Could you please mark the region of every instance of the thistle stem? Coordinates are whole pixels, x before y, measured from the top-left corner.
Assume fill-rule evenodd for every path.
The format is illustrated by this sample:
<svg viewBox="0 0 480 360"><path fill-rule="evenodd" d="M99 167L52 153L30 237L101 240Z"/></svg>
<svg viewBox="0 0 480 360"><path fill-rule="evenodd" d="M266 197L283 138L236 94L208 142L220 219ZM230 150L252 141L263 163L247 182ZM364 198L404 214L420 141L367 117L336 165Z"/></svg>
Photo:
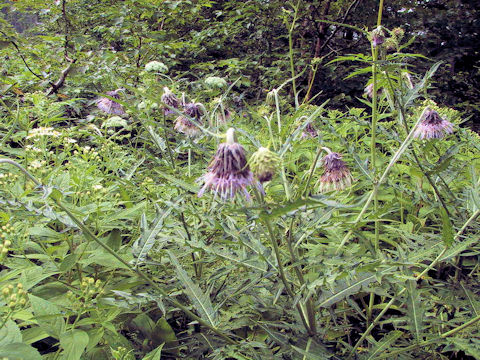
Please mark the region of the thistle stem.
<svg viewBox="0 0 480 360"><path fill-rule="evenodd" d="M279 274L280 278L289 297L293 300L295 299L295 295L293 291L290 283L287 279L281 258L279 247L270 221L268 217L264 217L262 220L265 225L267 229L268 235L273 248L277 264ZM313 337L314 333L309 324L304 310L300 302L297 302L295 306L298 312L302 322L309 335ZM258 202L264 207L264 201L260 194L258 190L255 190L255 194Z"/></svg>
<svg viewBox="0 0 480 360"><path fill-rule="evenodd" d="M417 126L420 122L423 116L427 109L425 108L410 132L391 159L389 163L378 181L371 192L364 206L360 212L352 225L352 229L345 235L336 251L337 254L353 233L354 229L362 219L369 206L371 202L374 198L375 194L378 190L379 186L385 181L388 174L391 169L401 156L405 152L413 137L414 132Z"/></svg>
<svg viewBox="0 0 480 360"><path fill-rule="evenodd" d="M377 71L378 49L372 46L372 52L373 62L372 66L373 82L372 114L371 143L371 158L373 173L373 185L375 188L377 184L376 149L376 133L378 113L377 104L378 97L377 90ZM375 230L374 245L375 251L379 251L379 232L378 209L378 191L374 190L374 207L375 219L374 224Z"/></svg>

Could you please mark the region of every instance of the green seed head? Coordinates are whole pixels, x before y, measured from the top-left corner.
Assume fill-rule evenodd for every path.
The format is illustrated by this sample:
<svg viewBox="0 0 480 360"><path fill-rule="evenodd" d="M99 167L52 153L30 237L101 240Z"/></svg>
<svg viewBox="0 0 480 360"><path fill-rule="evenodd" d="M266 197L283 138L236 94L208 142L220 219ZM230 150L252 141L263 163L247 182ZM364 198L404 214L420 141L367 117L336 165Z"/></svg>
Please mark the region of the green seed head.
<svg viewBox="0 0 480 360"><path fill-rule="evenodd" d="M260 147L250 158L250 166L252 170L260 182L265 182L271 180L275 174L278 168L280 161L280 157L275 153L264 147Z"/></svg>

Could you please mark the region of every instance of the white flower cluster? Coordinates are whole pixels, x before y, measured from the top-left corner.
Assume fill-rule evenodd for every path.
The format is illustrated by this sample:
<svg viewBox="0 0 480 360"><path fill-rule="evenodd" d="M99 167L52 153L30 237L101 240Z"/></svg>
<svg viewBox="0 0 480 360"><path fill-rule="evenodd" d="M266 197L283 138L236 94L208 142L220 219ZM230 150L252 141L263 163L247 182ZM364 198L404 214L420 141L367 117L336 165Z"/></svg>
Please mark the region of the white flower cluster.
<svg viewBox="0 0 480 360"><path fill-rule="evenodd" d="M41 127L30 130L27 136L27 139L34 138L38 138L44 136L60 137L58 136L62 135L52 127Z"/></svg>
<svg viewBox="0 0 480 360"><path fill-rule="evenodd" d="M155 72L166 73L168 72L168 68L164 63L157 61L151 61L145 65L145 71L150 72Z"/></svg>
<svg viewBox="0 0 480 360"><path fill-rule="evenodd" d="M218 88L223 88L227 86L227 84L226 80L220 77L214 76L210 77L207 77L205 80L205 84L210 87L213 88L217 87Z"/></svg>

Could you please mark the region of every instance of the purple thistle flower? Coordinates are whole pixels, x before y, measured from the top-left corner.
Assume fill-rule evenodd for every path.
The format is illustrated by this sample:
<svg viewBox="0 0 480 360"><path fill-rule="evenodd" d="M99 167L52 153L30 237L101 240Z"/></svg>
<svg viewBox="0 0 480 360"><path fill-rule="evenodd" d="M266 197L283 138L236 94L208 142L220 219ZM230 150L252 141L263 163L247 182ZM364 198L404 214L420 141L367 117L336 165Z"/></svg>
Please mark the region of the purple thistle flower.
<svg viewBox="0 0 480 360"><path fill-rule="evenodd" d="M162 96L161 97L161 101L168 106L164 108L164 114L166 115L173 114L176 112L169 108L174 108L178 109L180 104L179 100L175 95L168 87L164 87L164 92Z"/></svg>
<svg viewBox="0 0 480 360"><path fill-rule="evenodd" d="M184 112L188 117L196 119L198 121L203 115L203 111L201 107L201 104L197 103L188 103L184 105Z"/></svg>
<svg viewBox="0 0 480 360"><path fill-rule="evenodd" d="M243 146L235 142L234 137L234 129L230 128L227 132L227 138L226 142L220 144L214 157L208 167L208 172L199 179L204 180L204 184L198 194L198 198L202 196L206 190L211 190L216 196L219 195L223 199L234 198L237 193L244 195L247 200L250 200L250 195L247 190L247 187L255 183L253 175L249 168Z"/></svg>
<svg viewBox="0 0 480 360"><path fill-rule="evenodd" d="M304 130L301 135L301 139L309 137L314 138L318 136L318 132L317 131L313 126L311 122L309 122L304 129Z"/></svg>
<svg viewBox="0 0 480 360"><path fill-rule="evenodd" d="M371 36L372 46L375 48L380 45L384 43L385 39L384 33L381 27L377 27L376 29L371 32Z"/></svg>
<svg viewBox="0 0 480 360"><path fill-rule="evenodd" d="M217 114L217 119L218 123L222 123L223 124L230 120L230 119L232 115L231 111L227 108L225 108L224 107L223 112L221 108Z"/></svg>
<svg viewBox="0 0 480 360"><path fill-rule="evenodd" d="M324 173L316 184L320 183L319 184L319 188L320 192L324 192L334 190L341 190L352 185L353 178L349 170L344 161L341 160L342 156L341 154L333 152L329 152L322 160L324 168Z"/></svg>
<svg viewBox="0 0 480 360"><path fill-rule="evenodd" d="M98 100L97 101L97 107L101 110L109 114L117 115L121 115L126 114L122 105L108 98L105 97ZM119 99L120 97L118 93L124 90L125 89L116 89L118 90L106 92L106 94L116 99Z"/></svg>
<svg viewBox="0 0 480 360"><path fill-rule="evenodd" d="M438 139L443 138L447 134L453 132L453 124L446 120L441 118L439 114L435 110L428 109L425 113L422 119L415 130L414 136L421 139L431 139L435 138Z"/></svg>
<svg viewBox="0 0 480 360"><path fill-rule="evenodd" d="M368 85L364 90L364 94L370 98L374 97L373 96L373 92L374 84L372 83Z"/></svg>
<svg viewBox="0 0 480 360"><path fill-rule="evenodd" d="M190 137L194 137L199 135L201 131L200 130L194 123L184 116L180 116L176 118L175 122L174 129L181 133L183 133L188 136Z"/></svg>

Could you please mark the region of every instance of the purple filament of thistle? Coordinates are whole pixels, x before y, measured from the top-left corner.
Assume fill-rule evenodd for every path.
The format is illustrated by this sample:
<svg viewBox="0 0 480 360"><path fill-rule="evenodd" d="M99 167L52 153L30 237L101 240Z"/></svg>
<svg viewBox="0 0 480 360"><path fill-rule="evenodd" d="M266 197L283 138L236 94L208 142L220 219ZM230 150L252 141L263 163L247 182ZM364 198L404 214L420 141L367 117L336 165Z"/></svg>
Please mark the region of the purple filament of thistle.
<svg viewBox="0 0 480 360"><path fill-rule="evenodd" d="M98 100L97 101L97 107L101 110L109 114L117 115L121 115L126 114L122 105L108 98L105 97ZM107 92L106 94L116 99L119 99L120 97L118 93L120 89L116 90Z"/></svg>
<svg viewBox="0 0 480 360"><path fill-rule="evenodd" d="M350 172L348 168L345 163L341 160L342 156L338 153L333 152L323 157L324 173L320 179L320 186L321 190L332 188L339 190L351 185L352 181L352 177Z"/></svg>
<svg viewBox="0 0 480 360"><path fill-rule="evenodd" d="M221 143L214 157L208 168L208 172L200 178L204 181L204 185L197 195L201 197L207 189L212 191L216 197L218 195L223 199L234 198L237 193L243 194L247 200L250 200L250 196L246 188L254 183L254 179L253 174L250 170L248 165L243 147L237 143L229 144Z"/></svg>
<svg viewBox="0 0 480 360"><path fill-rule="evenodd" d="M423 118L417 127L414 133L414 136L421 139L435 139L443 138L447 134L453 132L453 124L446 120L441 118L437 112L433 110L427 110Z"/></svg>

